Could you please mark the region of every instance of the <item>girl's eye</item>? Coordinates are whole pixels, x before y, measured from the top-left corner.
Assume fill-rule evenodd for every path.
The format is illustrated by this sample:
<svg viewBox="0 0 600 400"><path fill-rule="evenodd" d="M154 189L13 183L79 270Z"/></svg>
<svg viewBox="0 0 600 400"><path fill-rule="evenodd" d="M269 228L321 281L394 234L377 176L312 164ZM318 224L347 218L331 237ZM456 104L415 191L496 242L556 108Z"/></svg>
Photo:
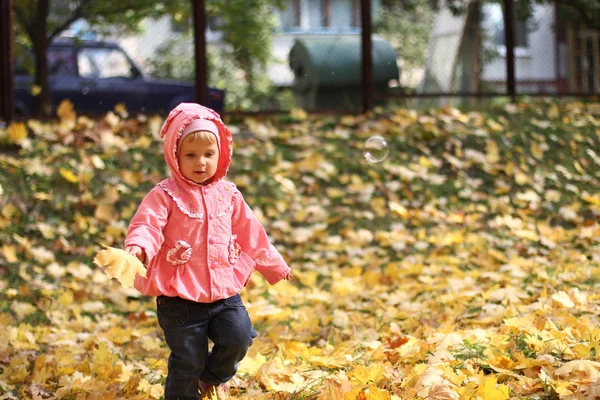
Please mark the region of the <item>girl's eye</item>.
<svg viewBox="0 0 600 400"><path fill-rule="evenodd" d="M189 158L194 158L194 154L187 154L186 156Z"/></svg>

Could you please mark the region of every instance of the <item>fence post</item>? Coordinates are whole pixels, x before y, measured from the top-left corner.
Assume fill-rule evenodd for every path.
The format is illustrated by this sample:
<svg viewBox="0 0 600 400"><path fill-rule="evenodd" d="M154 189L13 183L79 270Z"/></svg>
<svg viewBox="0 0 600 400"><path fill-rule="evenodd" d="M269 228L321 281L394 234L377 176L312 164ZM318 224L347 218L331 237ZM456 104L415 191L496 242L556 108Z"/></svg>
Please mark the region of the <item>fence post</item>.
<svg viewBox="0 0 600 400"><path fill-rule="evenodd" d="M371 110L372 106L373 93L374 89L373 82L372 44L372 30L371 7L371 0L361 0L361 28L362 48L361 57L362 55L361 70L362 96L363 112L367 112Z"/></svg>
<svg viewBox="0 0 600 400"><path fill-rule="evenodd" d="M13 46L13 38L12 34L13 30L12 19L12 0L3 0L0 5L0 117L8 124L12 120L14 108Z"/></svg>
<svg viewBox="0 0 600 400"><path fill-rule="evenodd" d="M516 101L515 63L514 48L515 48L514 37L514 20L515 16L513 4L514 0L504 0L504 29L505 33L506 55L507 88L507 93L513 102Z"/></svg>
<svg viewBox="0 0 600 400"><path fill-rule="evenodd" d="M209 106L208 80L208 76L206 44L206 9L205 0L191 0L192 2L194 28L195 60L196 101L200 104L205 106Z"/></svg>

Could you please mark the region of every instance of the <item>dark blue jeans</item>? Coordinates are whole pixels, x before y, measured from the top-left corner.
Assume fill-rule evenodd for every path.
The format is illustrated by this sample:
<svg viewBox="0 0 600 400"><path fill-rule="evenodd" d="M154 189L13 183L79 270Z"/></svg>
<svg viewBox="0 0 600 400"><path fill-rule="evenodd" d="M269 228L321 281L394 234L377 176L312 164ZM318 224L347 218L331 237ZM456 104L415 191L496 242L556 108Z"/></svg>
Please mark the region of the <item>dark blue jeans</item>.
<svg viewBox="0 0 600 400"><path fill-rule="evenodd" d="M238 362L242 360L257 334L253 329L246 309L239 295L211 303L199 303L176 297L158 296L157 301L157 313L160 326L163 329L166 341L171 351L168 362L168 373L165 388L165 400L199 400L198 379L208 384L217 385L227 382L236 374ZM212 352L208 352L208 338L214 343Z"/></svg>

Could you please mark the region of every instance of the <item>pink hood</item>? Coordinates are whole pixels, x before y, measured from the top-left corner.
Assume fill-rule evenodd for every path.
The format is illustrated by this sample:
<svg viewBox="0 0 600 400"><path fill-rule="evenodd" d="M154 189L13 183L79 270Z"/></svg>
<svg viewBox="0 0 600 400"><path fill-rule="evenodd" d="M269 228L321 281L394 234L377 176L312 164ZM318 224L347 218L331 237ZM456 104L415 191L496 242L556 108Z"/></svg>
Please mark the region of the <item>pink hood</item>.
<svg viewBox="0 0 600 400"><path fill-rule="evenodd" d="M181 188L188 186L200 188L213 184L226 176L231 162L233 151L231 132L223 123L217 113L210 109L201 105L194 103L182 103L172 110L161 128L160 135L164 140L164 153L165 159L170 169L172 177ZM207 182L198 184L183 177L178 164L177 151L178 140L187 126L195 119L206 119L215 123L218 129L220 137L219 161L215 175Z"/></svg>

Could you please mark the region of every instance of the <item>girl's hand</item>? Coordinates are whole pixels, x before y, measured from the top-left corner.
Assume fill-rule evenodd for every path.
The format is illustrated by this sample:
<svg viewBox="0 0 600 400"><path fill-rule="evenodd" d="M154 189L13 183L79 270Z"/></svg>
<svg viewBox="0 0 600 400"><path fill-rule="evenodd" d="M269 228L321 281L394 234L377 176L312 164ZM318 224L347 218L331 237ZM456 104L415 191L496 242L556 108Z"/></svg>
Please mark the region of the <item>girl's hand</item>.
<svg viewBox="0 0 600 400"><path fill-rule="evenodd" d="M290 272L283 278L288 281L294 278L293 277L293 276L291 272Z"/></svg>
<svg viewBox="0 0 600 400"><path fill-rule="evenodd" d="M146 257L145 252L142 248L136 245L125 246L124 251L125 251L134 256L138 258L139 261L143 263L146 261Z"/></svg>

